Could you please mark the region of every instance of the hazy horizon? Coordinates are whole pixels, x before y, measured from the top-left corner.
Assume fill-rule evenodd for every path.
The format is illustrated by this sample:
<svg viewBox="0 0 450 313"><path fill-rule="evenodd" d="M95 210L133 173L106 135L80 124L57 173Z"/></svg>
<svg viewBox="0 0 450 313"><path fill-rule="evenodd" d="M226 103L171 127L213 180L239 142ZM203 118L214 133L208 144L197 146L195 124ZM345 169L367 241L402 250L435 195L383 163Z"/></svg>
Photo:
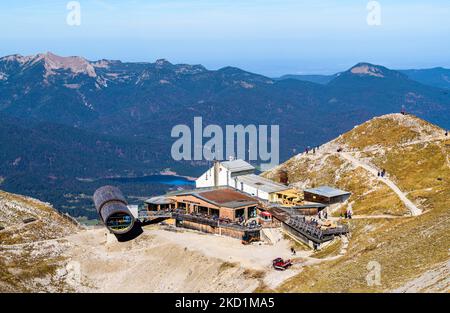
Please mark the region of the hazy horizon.
<svg viewBox="0 0 450 313"><path fill-rule="evenodd" d="M72 11L68 5L69 1L55 0L40 1L22 0L11 3L0 3L0 55L20 54L27 55L48 51L64 56L71 55L82 56L90 60L113 59L130 62L152 62L163 57L173 63L201 64L211 70L231 65L252 72L274 77L289 74L332 74L343 71L360 62L366 62L382 65L392 69L430 68L439 67L450 68L450 41L446 40L450 33L450 6L448 1L440 0L428 4L418 0L396 1L379 0L380 11L379 17L380 25L370 25L367 20L373 12L367 0L326 0L319 2L295 0L226 1L222 0L187 0L147 1L139 0L123 2L115 0L76 1L80 6L80 25L69 25L66 18Z"/></svg>
<svg viewBox="0 0 450 313"><path fill-rule="evenodd" d="M287 75L322 75L324 76L337 74L343 72L360 63L372 63L361 60L361 61L354 62L354 64L348 67L335 72L325 72L319 73L315 72L307 73L309 72L301 73L297 73L287 72L283 74L279 75L268 75L261 73L250 71L244 67L240 67L230 64L215 68L208 67L201 63L197 63L197 64L181 62L182 63L173 62L169 59L165 58L161 58L173 64L181 64L200 65L204 66L209 70L218 70L218 69L230 66L239 68L243 70L273 78L276 78ZM103 59L111 61L120 61L124 63L134 63L132 62L141 63L154 63L159 59L144 61L133 61L117 59L101 58L93 59L85 58L89 61L93 62L103 60ZM405 68L388 68L394 70L418 70L438 68L450 69L443 66L437 66L422 68L417 67ZM74 56L86 58L82 55L60 55L52 51L43 51L31 55L41 54L48 53L52 53L64 57L70 57ZM0 58L12 55L30 56L26 54L16 53L5 55L0 55ZM375 64L373 65L386 66L383 64Z"/></svg>

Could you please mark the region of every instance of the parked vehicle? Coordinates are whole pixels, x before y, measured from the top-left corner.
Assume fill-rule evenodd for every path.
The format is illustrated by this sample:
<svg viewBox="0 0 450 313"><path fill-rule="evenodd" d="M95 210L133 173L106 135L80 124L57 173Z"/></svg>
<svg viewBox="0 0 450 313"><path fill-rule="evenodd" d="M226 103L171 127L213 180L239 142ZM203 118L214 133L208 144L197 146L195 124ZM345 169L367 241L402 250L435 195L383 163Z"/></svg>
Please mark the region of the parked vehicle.
<svg viewBox="0 0 450 313"><path fill-rule="evenodd" d="M274 269L283 271L285 270L292 265L292 263L290 259L286 260L284 260L281 258L275 258L272 263L274 268Z"/></svg>

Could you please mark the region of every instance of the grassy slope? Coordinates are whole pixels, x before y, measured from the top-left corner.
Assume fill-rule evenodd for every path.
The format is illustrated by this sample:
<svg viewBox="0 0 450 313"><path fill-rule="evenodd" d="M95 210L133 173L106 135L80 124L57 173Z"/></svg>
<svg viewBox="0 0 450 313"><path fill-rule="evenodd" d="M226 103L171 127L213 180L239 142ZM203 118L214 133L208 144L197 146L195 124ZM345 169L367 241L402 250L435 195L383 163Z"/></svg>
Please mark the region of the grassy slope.
<svg viewBox="0 0 450 313"><path fill-rule="evenodd" d="M49 241L45 240L56 239L75 232L76 227L56 213L54 209L45 203L26 197L0 191L0 222L5 229L0 232L0 292L24 292L49 291L53 292L64 291L70 291L70 287L56 274L64 262L63 252L65 240ZM28 224L24 224L21 219L33 217L38 220Z"/></svg>
<svg viewBox="0 0 450 313"><path fill-rule="evenodd" d="M49 205L34 199L0 191L0 225L6 228L0 232L0 245L21 244L44 240L59 238L74 232L76 229L75 225L63 218ZM23 223L24 218L35 218L37 221L27 224Z"/></svg>
<svg viewBox="0 0 450 313"><path fill-rule="evenodd" d="M370 160L375 165L386 168L392 180L400 186L417 205L426 210L425 214L414 218L410 217L394 219L368 219L354 220L350 221L352 232L347 254L339 259L305 268L301 274L289 280L280 287L279 291L301 292L306 291L362 291L367 292L391 290L448 260L448 249L450 241L450 232L448 231L450 187L450 165L448 161L450 150L450 141L440 141L401 147L396 145L430 135L432 132L443 133L438 129L417 118L409 117L397 122L398 116L386 116L364 124L339 138L339 143L358 150L368 149L376 145L383 147L373 155ZM382 186L374 192L368 192L373 186L360 168L346 171L344 175L334 167L335 171L339 174L338 178L330 176L332 163L325 163L322 174L316 173L312 181L318 184L329 183L353 192L352 198L355 214L370 213L378 214L395 213L402 210L402 205L394 194ZM367 266L370 261L375 261L381 264L381 286L369 286L366 282ZM288 168L302 168L302 157L288 161L284 166ZM292 173L292 179L301 179L310 174L307 170Z"/></svg>

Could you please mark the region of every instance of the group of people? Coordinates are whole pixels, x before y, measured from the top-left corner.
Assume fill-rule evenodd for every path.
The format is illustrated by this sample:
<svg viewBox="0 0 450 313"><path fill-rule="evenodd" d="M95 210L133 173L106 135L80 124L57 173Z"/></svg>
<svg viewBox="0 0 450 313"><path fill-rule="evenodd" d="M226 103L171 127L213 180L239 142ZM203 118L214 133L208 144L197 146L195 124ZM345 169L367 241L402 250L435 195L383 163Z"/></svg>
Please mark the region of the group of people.
<svg viewBox="0 0 450 313"><path fill-rule="evenodd" d="M345 220L346 219L351 219L353 215L353 212L351 207L348 207L344 213ZM342 214L341 212L341 216L342 218Z"/></svg>
<svg viewBox="0 0 450 313"><path fill-rule="evenodd" d="M321 225L318 220L314 219L316 218L311 218L311 219L308 223L313 226L316 227L316 228L321 226Z"/></svg>
<svg viewBox="0 0 450 313"><path fill-rule="evenodd" d="M312 218L308 219L304 216L300 216L295 218L301 222L306 223L315 227L320 227L321 223L318 222L320 221L315 218Z"/></svg>
<svg viewBox="0 0 450 313"><path fill-rule="evenodd" d="M382 171L378 171L378 177L385 177L386 173L386 170L384 169L380 170Z"/></svg>
<svg viewBox="0 0 450 313"><path fill-rule="evenodd" d="M327 210L321 210L323 211L319 211L318 215L320 219L325 219L325 221L328 217L328 215Z"/></svg>
<svg viewBox="0 0 450 313"><path fill-rule="evenodd" d="M315 154L317 149L318 151L320 147L320 146L313 147L312 150L311 149L309 145L306 149L305 147L305 152L307 155L311 150L314 155Z"/></svg>

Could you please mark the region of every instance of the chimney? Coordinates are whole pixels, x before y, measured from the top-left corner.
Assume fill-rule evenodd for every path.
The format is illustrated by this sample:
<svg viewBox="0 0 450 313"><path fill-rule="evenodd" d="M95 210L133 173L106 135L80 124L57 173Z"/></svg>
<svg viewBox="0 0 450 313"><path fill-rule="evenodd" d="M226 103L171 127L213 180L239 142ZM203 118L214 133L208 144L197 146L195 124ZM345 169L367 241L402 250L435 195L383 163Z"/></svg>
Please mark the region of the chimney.
<svg viewBox="0 0 450 313"><path fill-rule="evenodd" d="M219 161L215 160L214 163L214 187L217 187L219 183L219 173L220 165Z"/></svg>

